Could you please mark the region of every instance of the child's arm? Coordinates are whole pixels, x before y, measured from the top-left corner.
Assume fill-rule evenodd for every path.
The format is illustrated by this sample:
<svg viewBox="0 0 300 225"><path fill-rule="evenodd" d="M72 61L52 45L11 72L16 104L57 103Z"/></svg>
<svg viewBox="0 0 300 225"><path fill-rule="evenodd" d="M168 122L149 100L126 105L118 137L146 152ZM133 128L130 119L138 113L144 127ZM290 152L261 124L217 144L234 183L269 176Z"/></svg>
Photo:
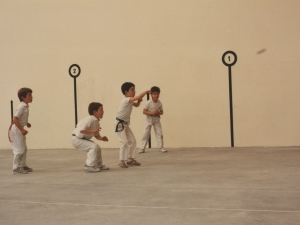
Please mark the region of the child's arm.
<svg viewBox="0 0 300 225"><path fill-rule="evenodd" d="M151 111L153 112L146 110L148 109L143 109L143 114L150 116L159 116L160 114L159 113L161 112L157 111Z"/></svg>
<svg viewBox="0 0 300 225"><path fill-rule="evenodd" d="M92 130L80 130L80 133L89 134L98 132L102 129L101 128L100 126Z"/></svg>
<svg viewBox="0 0 300 225"><path fill-rule="evenodd" d="M97 140L108 141L108 138L105 136L101 137L99 134L99 136L95 136L95 137Z"/></svg>
<svg viewBox="0 0 300 225"><path fill-rule="evenodd" d="M13 122L21 132L24 136L25 135L29 132L23 128L20 124L18 118L19 117L14 116L13 121Z"/></svg>
<svg viewBox="0 0 300 225"><path fill-rule="evenodd" d="M146 94L150 92L150 90L146 90L148 91L145 91L138 95L134 97L131 97L129 101L130 102L132 102L138 100L142 100L142 99Z"/></svg>
<svg viewBox="0 0 300 225"><path fill-rule="evenodd" d="M153 112L146 110L148 109L144 109L143 112L143 114L150 116L158 116L163 115L163 110L151 111Z"/></svg>
<svg viewBox="0 0 300 225"><path fill-rule="evenodd" d="M135 102L134 101L133 106L138 107L139 107L141 101L144 101L141 99L139 100L136 101L138 102Z"/></svg>

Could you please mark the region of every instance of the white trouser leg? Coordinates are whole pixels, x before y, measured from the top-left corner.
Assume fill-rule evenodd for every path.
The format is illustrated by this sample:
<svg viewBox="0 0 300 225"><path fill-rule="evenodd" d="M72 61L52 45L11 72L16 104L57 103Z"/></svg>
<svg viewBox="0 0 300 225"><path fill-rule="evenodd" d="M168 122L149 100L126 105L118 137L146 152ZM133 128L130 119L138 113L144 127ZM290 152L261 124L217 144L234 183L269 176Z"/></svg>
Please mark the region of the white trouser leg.
<svg viewBox="0 0 300 225"><path fill-rule="evenodd" d="M87 153L86 165L89 166L94 166L98 165L99 162L102 163L101 152L99 145L90 140L80 139L76 137L73 137L72 139L72 143L75 148L84 151L88 152Z"/></svg>
<svg viewBox="0 0 300 225"><path fill-rule="evenodd" d="M120 161L125 161L129 158L135 158L136 150L136 141L134 136L129 126L124 124L124 130L119 132L117 132L117 134L121 144L120 148L119 157Z"/></svg>
<svg viewBox="0 0 300 225"><path fill-rule="evenodd" d="M163 139L162 127L161 126L160 120L159 120L154 123L153 124L155 134L157 142L158 147L159 149L163 149L164 148Z"/></svg>
<svg viewBox="0 0 300 225"><path fill-rule="evenodd" d="M127 159L128 152L127 137L125 131L125 127L124 130L119 132L117 132L118 137L120 141L119 159L121 161L126 161Z"/></svg>
<svg viewBox="0 0 300 225"><path fill-rule="evenodd" d="M152 124L149 124L146 120L145 125L145 127L143 137L142 137L140 149L143 150L145 150L145 148L149 140L149 136L150 138Z"/></svg>
<svg viewBox="0 0 300 225"><path fill-rule="evenodd" d="M11 144L14 156L13 163L13 169L15 169L19 167L22 167L26 166L26 155L27 151L26 138L21 132L15 125L13 125L9 134L12 141L12 143Z"/></svg>
<svg viewBox="0 0 300 225"><path fill-rule="evenodd" d="M27 166L26 160L27 156L27 147L26 140L24 144L25 144L25 150L23 155L21 156L20 167L24 167Z"/></svg>
<svg viewBox="0 0 300 225"><path fill-rule="evenodd" d="M102 165L102 158L101 149L99 145L98 146L97 159L96 160L98 165Z"/></svg>
<svg viewBox="0 0 300 225"><path fill-rule="evenodd" d="M129 127L126 129L126 133L128 142L128 158L130 158L135 159L136 153L136 140L133 134L133 133Z"/></svg>

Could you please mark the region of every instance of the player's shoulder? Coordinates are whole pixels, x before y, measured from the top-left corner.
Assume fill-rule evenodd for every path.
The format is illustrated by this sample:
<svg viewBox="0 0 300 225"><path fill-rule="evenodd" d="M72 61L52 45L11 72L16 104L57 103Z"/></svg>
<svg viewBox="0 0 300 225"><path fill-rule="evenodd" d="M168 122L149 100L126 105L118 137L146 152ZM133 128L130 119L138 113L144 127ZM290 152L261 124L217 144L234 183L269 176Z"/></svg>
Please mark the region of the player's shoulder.
<svg viewBox="0 0 300 225"><path fill-rule="evenodd" d="M81 122L85 123L91 121L92 121L94 116L92 115L88 115L90 116L87 116L80 121Z"/></svg>
<svg viewBox="0 0 300 225"><path fill-rule="evenodd" d="M152 100L147 100L146 103L148 105L152 103Z"/></svg>
<svg viewBox="0 0 300 225"><path fill-rule="evenodd" d="M22 101L23 102L20 102L16 109L16 111L22 111L27 109L28 105Z"/></svg>
<svg viewBox="0 0 300 225"><path fill-rule="evenodd" d="M18 108L27 107L28 105L24 102L23 101L19 103Z"/></svg>
<svg viewBox="0 0 300 225"><path fill-rule="evenodd" d="M126 97L124 96L121 101L121 104L125 104L130 102L131 97Z"/></svg>

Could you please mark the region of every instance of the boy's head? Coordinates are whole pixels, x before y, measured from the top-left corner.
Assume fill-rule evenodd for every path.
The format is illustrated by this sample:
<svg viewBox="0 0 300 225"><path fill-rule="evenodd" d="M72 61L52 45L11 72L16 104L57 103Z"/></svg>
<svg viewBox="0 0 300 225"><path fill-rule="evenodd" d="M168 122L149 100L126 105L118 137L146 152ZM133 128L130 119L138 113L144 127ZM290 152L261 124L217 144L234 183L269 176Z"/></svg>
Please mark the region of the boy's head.
<svg viewBox="0 0 300 225"><path fill-rule="evenodd" d="M104 113L103 109L103 105L100 103L97 102L93 102L89 104L88 111L90 115L93 115L98 119L103 117L103 113Z"/></svg>
<svg viewBox="0 0 300 225"><path fill-rule="evenodd" d="M21 88L18 92L18 97L21 103L23 101L27 103L32 102L32 93L33 91L29 88Z"/></svg>
<svg viewBox="0 0 300 225"><path fill-rule="evenodd" d="M121 89L122 92L125 96L127 92L134 92L135 95L135 85L133 83L129 82L126 82L122 84ZM132 96L128 96L130 97L134 97L134 95Z"/></svg>
<svg viewBox="0 0 300 225"><path fill-rule="evenodd" d="M151 97L154 102L157 102L158 99L160 94L160 88L156 86L153 86L151 89Z"/></svg>
<svg viewBox="0 0 300 225"><path fill-rule="evenodd" d="M156 86L152 86L154 87L151 87L151 94L155 92L160 93L160 88Z"/></svg>

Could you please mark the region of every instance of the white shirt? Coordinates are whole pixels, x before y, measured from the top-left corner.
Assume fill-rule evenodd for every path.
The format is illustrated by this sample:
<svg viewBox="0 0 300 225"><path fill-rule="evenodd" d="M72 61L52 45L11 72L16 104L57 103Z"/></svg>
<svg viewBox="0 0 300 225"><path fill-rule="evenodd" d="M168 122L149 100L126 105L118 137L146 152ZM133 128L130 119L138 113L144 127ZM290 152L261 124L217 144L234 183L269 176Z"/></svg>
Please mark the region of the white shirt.
<svg viewBox="0 0 300 225"><path fill-rule="evenodd" d="M152 112L154 111L163 110L163 107L161 102L160 101L159 99L156 103L154 102L152 101L154 100L148 100L145 105L144 108L145 109L148 111ZM146 115L147 120L148 119L152 119L153 117L154 116L150 116ZM159 118L161 117L156 117Z"/></svg>
<svg viewBox="0 0 300 225"><path fill-rule="evenodd" d="M80 133L81 130L92 130L100 126L99 120L95 117L92 115L89 116L79 121L76 127L73 131L73 135L74 134L77 136L75 137L81 138L90 139L94 136L98 136L100 135L99 132L91 133L88 134Z"/></svg>
<svg viewBox="0 0 300 225"><path fill-rule="evenodd" d="M121 103L116 117L119 119L124 120L124 121L129 123L130 121L130 116L132 111L133 103L134 102L129 102L129 101L131 97L124 97L121 101Z"/></svg>
<svg viewBox="0 0 300 225"><path fill-rule="evenodd" d="M15 111L14 116L18 118L19 122L22 127L26 126L28 122L29 112L29 107L27 103L26 105L26 103L22 101L18 106Z"/></svg>

